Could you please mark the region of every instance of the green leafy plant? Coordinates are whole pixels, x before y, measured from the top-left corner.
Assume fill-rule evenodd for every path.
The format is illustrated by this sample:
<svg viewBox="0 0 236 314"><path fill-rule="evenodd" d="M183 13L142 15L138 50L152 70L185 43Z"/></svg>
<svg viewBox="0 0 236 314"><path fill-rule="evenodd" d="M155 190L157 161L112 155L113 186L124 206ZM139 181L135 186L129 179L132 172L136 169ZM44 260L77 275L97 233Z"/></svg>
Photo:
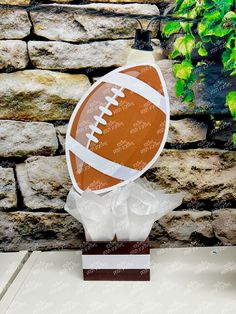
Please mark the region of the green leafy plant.
<svg viewBox="0 0 236 314"><path fill-rule="evenodd" d="M194 85L197 81L196 68L200 67L205 64L204 61L193 62L192 57L193 50L196 49L200 58L205 59L209 56L209 47L213 46L217 47L217 54L220 55L225 75L236 76L236 15L235 11L234 0L176 0L173 16L179 18L183 17L193 19L192 22L170 21L164 27L162 32L165 37L169 37L176 33L180 34L173 44L173 50L169 58L175 59L178 58L181 62L174 65L174 74L177 79L175 89L176 95L182 98L182 102L194 103L194 93L193 89ZM226 101L233 118L236 119L236 91L231 91L227 94ZM235 134L233 139L236 140ZM219 47L219 41L221 44Z"/></svg>

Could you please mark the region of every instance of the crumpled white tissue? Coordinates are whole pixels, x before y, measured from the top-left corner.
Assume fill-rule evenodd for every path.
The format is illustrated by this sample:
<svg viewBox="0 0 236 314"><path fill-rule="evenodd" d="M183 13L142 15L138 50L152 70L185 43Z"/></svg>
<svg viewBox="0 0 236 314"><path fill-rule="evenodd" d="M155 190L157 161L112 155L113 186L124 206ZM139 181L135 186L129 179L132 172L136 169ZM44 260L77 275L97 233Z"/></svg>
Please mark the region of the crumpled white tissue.
<svg viewBox="0 0 236 314"><path fill-rule="evenodd" d="M113 229L113 225L111 211L112 206L111 201L112 201L111 196L107 194L101 197L91 191L85 191L81 196L72 188L69 193L66 201L65 210L71 214L75 218L82 223L85 231L85 236L87 241L110 241L114 239L115 234Z"/></svg>
<svg viewBox="0 0 236 314"><path fill-rule="evenodd" d="M161 189L157 190L152 189L148 182L140 179L136 181L138 183L129 183L122 191L118 192L117 198L112 210L113 212L117 212L117 204L123 211L122 220L118 216L113 220L116 236L118 241L144 241L148 236L151 230L153 223L160 218L177 207L181 204L185 193L181 193L171 194L166 191ZM123 226L127 226L124 230Z"/></svg>
<svg viewBox="0 0 236 314"><path fill-rule="evenodd" d="M112 241L115 237L119 241L142 241L146 240L151 230L153 223L160 218L177 207L181 204L185 193L181 193L171 194L166 191L161 189L157 190L152 189L148 182L140 179L134 182L128 184L124 187L120 188L101 196L91 191L85 191L81 196L72 188L68 195L65 207L65 210L83 224L87 241Z"/></svg>

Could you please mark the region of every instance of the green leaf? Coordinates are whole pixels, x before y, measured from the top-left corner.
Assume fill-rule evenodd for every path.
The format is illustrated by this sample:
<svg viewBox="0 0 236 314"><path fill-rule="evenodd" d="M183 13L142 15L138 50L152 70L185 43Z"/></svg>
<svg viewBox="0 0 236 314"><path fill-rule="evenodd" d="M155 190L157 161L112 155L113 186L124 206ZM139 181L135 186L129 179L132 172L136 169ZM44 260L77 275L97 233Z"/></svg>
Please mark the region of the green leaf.
<svg viewBox="0 0 236 314"><path fill-rule="evenodd" d="M198 14L198 10L196 8L190 7L192 8L184 11L187 12L181 15L184 17L193 19L196 18L197 14Z"/></svg>
<svg viewBox="0 0 236 314"><path fill-rule="evenodd" d="M186 84L184 80L178 79L176 83L175 88L176 96L179 96L177 97L184 95L184 93L186 88Z"/></svg>
<svg viewBox="0 0 236 314"><path fill-rule="evenodd" d="M197 41L196 47L198 50L199 55L202 56L207 56L208 54L208 53L204 46L203 45L203 44L200 40L198 43Z"/></svg>
<svg viewBox="0 0 236 314"><path fill-rule="evenodd" d="M203 47L200 47L198 50L199 55L202 56L207 56L208 54L207 50Z"/></svg>
<svg viewBox="0 0 236 314"><path fill-rule="evenodd" d="M192 102L194 98L194 92L192 90L188 90L185 95L183 99L182 98L182 102Z"/></svg>
<svg viewBox="0 0 236 314"><path fill-rule="evenodd" d="M227 71L231 71L235 69L236 67L236 48L231 49L227 49L223 52L222 56L222 60L224 68Z"/></svg>
<svg viewBox="0 0 236 314"><path fill-rule="evenodd" d="M175 9L175 11L178 11L180 7L184 1L185 0L176 0Z"/></svg>
<svg viewBox="0 0 236 314"><path fill-rule="evenodd" d="M234 0L213 0L213 1L219 9L220 10L223 12L225 12L225 13L229 11L231 6L233 6L234 2Z"/></svg>
<svg viewBox="0 0 236 314"><path fill-rule="evenodd" d="M206 25L205 24L200 22L199 24L198 22L198 27L197 28L199 35L203 34L203 33L206 29Z"/></svg>
<svg viewBox="0 0 236 314"><path fill-rule="evenodd" d="M207 63L204 61L201 61L197 62L197 64L198 67L204 66L207 66Z"/></svg>
<svg viewBox="0 0 236 314"><path fill-rule="evenodd" d="M213 0L204 0L204 6L207 10L210 9L214 8L215 6L215 4L211 1Z"/></svg>
<svg viewBox="0 0 236 314"><path fill-rule="evenodd" d="M186 32L184 33L190 33L191 32L191 28L193 24L194 23L185 22L181 22L180 24L182 29Z"/></svg>
<svg viewBox="0 0 236 314"><path fill-rule="evenodd" d="M225 47L230 49L235 47L236 45L236 36L234 32L232 35L231 33L227 40Z"/></svg>
<svg viewBox="0 0 236 314"><path fill-rule="evenodd" d="M233 143L235 147L236 145L236 133L234 133L233 136Z"/></svg>
<svg viewBox="0 0 236 314"><path fill-rule="evenodd" d="M229 59L231 54L231 49L227 49L223 52L222 57L223 66Z"/></svg>
<svg viewBox="0 0 236 314"><path fill-rule="evenodd" d="M223 14L218 8L214 8L208 11L204 12L204 20L205 22L214 21L221 19L222 19L223 15Z"/></svg>
<svg viewBox="0 0 236 314"><path fill-rule="evenodd" d="M179 7L178 10L179 13L184 13L189 10L194 6L196 5L196 0L184 0Z"/></svg>
<svg viewBox="0 0 236 314"><path fill-rule="evenodd" d="M196 83L197 79L197 75L196 74L192 72L190 76L187 81L187 86L189 89Z"/></svg>
<svg viewBox="0 0 236 314"><path fill-rule="evenodd" d="M180 56L180 52L179 51L175 49L175 51L174 49L170 56L171 59L175 59L176 57Z"/></svg>
<svg viewBox="0 0 236 314"><path fill-rule="evenodd" d="M179 31L181 28L180 22L175 22L175 21L173 22L168 22L165 26L163 30L163 34L167 37L168 37L173 34L179 32Z"/></svg>
<svg viewBox="0 0 236 314"><path fill-rule="evenodd" d="M217 25L211 29L208 30L205 35L213 35L217 37L223 37L231 32L231 29L229 28L224 28L222 24L221 23Z"/></svg>
<svg viewBox="0 0 236 314"><path fill-rule="evenodd" d="M196 43L196 48L198 49L202 46L202 42L200 41Z"/></svg>
<svg viewBox="0 0 236 314"><path fill-rule="evenodd" d="M231 72L230 76L235 76L236 74L236 68L232 71L234 72Z"/></svg>
<svg viewBox="0 0 236 314"><path fill-rule="evenodd" d="M205 36L210 36L223 37L231 32L231 30L232 29L223 27L222 21L220 21L217 25L215 20L210 22L202 20L202 22L198 24L198 32L201 37L201 38Z"/></svg>
<svg viewBox="0 0 236 314"><path fill-rule="evenodd" d="M195 43L194 37L192 35L188 34L186 36L177 38L174 44L174 46L175 50L179 51L183 56L190 55L194 47Z"/></svg>
<svg viewBox="0 0 236 314"><path fill-rule="evenodd" d="M205 37L201 36L201 40L205 43L210 43L208 42L213 43L213 38L210 36L203 36Z"/></svg>
<svg viewBox="0 0 236 314"><path fill-rule="evenodd" d="M228 19L234 22L235 24L236 22L236 13L232 11L230 11L226 13L224 17L224 20L227 20Z"/></svg>
<svg viewBox="0 0 236 314"><path fill-rule="evenodd" d="M190 76L192 72L193 68L193 66L190 61L185 60L180 64L175 64L174 67L174 75L178 78L185 80L186 80L191 77Z"/></svg>
<svg viewBox="0 0 236 314"><path fill-rule="evenodd" d="M226 97L226 103L230 110L232 116L235 121L236 117L236 91L232 91L228 93Z"/></svg>

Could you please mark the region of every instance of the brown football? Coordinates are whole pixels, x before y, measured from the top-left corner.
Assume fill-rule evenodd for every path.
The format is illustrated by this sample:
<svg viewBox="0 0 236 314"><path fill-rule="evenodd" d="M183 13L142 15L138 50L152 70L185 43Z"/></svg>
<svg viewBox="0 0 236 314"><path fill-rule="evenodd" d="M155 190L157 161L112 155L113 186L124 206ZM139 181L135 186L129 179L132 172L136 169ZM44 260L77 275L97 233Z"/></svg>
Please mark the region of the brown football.
<svg viewBox="0 0 236 314"><path fill-rule="evenodd" d="M87 189L100 193L107 192L117 186L123 185L141 176L156 160L162 150L166 140L169 124L170 113L168 96L165 83L160 70L155 64L143 64L118 68L104 76L91 87L77 105L71 117L67 131L66 142L66 155L69 172L74 188L80 193Z"/></svg>

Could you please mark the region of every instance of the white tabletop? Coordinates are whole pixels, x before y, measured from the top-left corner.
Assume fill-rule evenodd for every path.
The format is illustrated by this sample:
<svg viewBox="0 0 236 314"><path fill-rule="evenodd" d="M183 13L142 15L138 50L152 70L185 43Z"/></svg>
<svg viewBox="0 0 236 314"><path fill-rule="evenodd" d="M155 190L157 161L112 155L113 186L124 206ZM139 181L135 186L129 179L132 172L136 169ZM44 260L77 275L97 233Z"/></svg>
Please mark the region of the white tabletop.
<svg viewBox="0 0 236 314"><path fill-rule="evenodd" d="M109 314L127 313L132 314L146 313L165 314L198 314L202 313L213 314L236 314L236 247L220 247L216 248L191 248L159 249L151 250L151 282L130 282L82 281L81 256L80 251L44 252L34 252L30 257L0 303L0 314L36 314L40 313L51 314L69 314L73 313L80 314L94 313Z"/></svg>
<svg viewBox="0 0 236 314"><path fill-rule="evenodd" d="M4 253L0 253L0 301L4 294L7 289L15 278L17 274L20 270L23 265L24 261L27 259L27 255L28 255L27 251L22 251L20 252Z"/></svg>

